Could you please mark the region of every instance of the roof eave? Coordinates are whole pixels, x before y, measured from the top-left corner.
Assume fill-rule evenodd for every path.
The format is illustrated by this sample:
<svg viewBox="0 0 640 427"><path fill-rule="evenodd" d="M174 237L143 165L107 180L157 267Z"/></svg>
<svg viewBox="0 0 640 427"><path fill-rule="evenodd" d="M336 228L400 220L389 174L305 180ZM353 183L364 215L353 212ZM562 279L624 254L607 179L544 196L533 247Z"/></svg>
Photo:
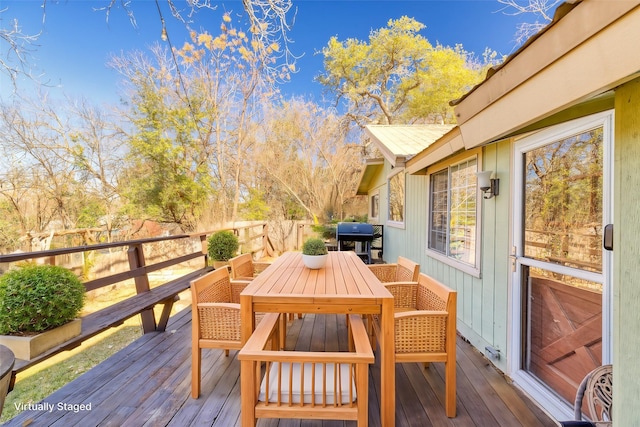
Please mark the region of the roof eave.
<svg viewBox="0 0 640 427"><path fill-rule="evenodd" d="M464 149L464 142L459 127L455 127L450 131L424 150L411 158L406 164L406 170L408 174L420 175L425 173L426 168Z"/></svg>
<svg viewBox="0 0 640 427"><path fill-rule="evenodd" d="M377 175L382 169L384 165L384 159L367 159L366 162L365 167L361 173L355 195L367 195L371 188L371 184Z"/></svg>
<svg viewBox="0 0 640 427"><path fill-rule="evenodd" d="M469 149L501 139L556 113L584 102L640 75L640 56L628 54L636 49L635 43L640 37L640 0L621 2L582 1L510 59L507 63L462 99L454 109L461 131L465 147Z"/></svg>

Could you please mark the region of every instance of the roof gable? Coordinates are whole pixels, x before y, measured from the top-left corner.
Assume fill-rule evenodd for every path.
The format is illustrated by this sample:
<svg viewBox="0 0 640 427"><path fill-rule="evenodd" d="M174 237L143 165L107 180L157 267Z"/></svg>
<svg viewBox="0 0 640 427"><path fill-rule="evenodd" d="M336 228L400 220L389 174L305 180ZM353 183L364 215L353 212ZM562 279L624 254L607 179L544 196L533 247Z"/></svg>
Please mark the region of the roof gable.
<svg viewBox="0 0 640 427"><path fill-rule="evenodd" d="M429 124L427 125L368 125L365 128L375 146L380 150L385 159L391 163L393 167L404 166L404 162L431 145L441 137L452 129L454 125Z"/></svg>

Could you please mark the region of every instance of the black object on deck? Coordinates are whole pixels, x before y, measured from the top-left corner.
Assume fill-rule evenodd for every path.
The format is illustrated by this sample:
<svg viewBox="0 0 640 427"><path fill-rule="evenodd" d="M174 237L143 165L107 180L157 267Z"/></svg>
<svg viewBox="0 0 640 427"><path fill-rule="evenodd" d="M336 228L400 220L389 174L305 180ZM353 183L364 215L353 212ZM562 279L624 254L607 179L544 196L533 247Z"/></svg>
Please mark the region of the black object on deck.
<svg viewBox="0 0 640 427"><path fill-rule="evenodd" d="M336 239L339 251L346 250L355 250L358 256L362 258L365 263L370 264L371 262L371 244L374 239L374 229L373 225L366 223L358 223L347 222L343 223L338 223L336 231Z"/></svg>

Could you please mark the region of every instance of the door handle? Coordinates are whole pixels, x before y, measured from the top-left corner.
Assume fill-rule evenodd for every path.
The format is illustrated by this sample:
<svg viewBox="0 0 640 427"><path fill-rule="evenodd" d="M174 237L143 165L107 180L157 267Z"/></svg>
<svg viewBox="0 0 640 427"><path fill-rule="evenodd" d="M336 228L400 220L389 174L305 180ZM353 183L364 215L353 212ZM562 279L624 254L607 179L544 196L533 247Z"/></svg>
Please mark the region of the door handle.
<svg viewBox="0 0 640 427"><path fill-rule="evenodd" d="M603 248L606 250L611 251L613 250L613 224L607 224L604 228L603 244Z"/></svg>

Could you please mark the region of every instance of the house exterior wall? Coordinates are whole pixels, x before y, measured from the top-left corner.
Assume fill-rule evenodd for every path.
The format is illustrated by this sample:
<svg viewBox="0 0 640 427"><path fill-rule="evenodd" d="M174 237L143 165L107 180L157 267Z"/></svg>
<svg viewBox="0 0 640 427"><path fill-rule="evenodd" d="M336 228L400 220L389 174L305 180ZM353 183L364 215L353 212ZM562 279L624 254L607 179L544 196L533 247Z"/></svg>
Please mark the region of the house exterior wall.
<svg viewBox="0 0 640 427"><path fill-rule="evenodd" d="M494 362L500 369L506 369L508 325L508 287L510 270L509 257L509 217L510 213L509 194L509 181L511 150L509 141L485 147L482 157L483 170L494 170L500 179L500 195L490 200L481 200L479 206L482 211L480 232L482 241L481 276L475 277L429 256L427 251L428 189L428 176L407 174L405 185L405 218L404 227L391 226L386 223L388 202L386 177L392 171L387 161L369 194L380 192L380 223L384 225L384 262L394 263L398 256L407 257L420 263L422 272L428 274L458 291L458 331L481 351L488 345L500 350L502 357Z"/></svg>
<svg viewBox="0 0 640 427"><path fill-rule="evenodd" d="M426 250L428 199L428 175L406 175L405 223L403 229L386 225L388 199L386 178L391 170L389 163L385 165L371 192L380 191L380 223L384 225L384 261L393 263L400 254L421 263L421 271L432 276L458 291L458 331L482 352L488 344L500 351L500 359L491 361L501 370L508 371L508 340L511 324L517 324L517 320L509 317L510 288L512 279L510 252L511 233L512 199L517 189L511 185L513 150L513 140L505 140L482 147L482 169L495 171L500 181L500 196L480 201L481 262L480 277L472 276L429 256ZM566 110L567 120L615 107L614 144L614 236L612 301L613 315L614 410L617 425L637 425L640 420L640 408L637 404L640 393L640 365L636 359L640 345L640 309L640 221L640 191L635 191L640 185L640 78L616 87L613 105L602 101L585 108Z"/></svg>
<svg viewBox="0 0 640 427"><path fill-rule="evenodd" d="M640 114L640 78L617 88L615 95L614 203L614 241L613 294L613 363L614 367L613 376L614 416L616 425L625 426L637 425L640 421L640 408L637 403L640 396L640 365L638 361L638 352L640 348L640 271L640 190Z"/></svg>

